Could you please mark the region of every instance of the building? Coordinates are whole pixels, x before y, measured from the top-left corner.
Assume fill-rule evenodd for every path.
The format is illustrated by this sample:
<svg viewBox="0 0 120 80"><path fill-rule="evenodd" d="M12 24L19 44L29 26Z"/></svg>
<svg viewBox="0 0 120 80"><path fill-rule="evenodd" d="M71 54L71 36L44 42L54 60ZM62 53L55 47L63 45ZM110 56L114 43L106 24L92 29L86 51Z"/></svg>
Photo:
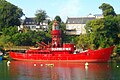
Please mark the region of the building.
<svg viewBox="0 0 120 80"><path fill-rule="evenodd" d="M76 35L85 34L86 32L85 28L86 22L91 20L103 18L103 16L102 15L98 15L97 13L97 15L93 15L89 14L88 16L84 17L68 17L66 23L66 35Z"/></svg>
<svg viewBox="0 0 120 80"><path fill-rule="evenodd" d="M78 17L74 18L76 17L70 17L72 18L67 18L66 25L66 34L69 35L76 35L85 34L86 33L85 26L87 21L93 20L96 18L94 17Z"/></svg>
<svg viewBox="0 0 120 80"><path fill-rule="evenodd" d="M37 23L35 17L30 17L32 18L28 17L30 18L25 17L25 19L21 19L21 24L22 25L18 26L18 31L22 31L24 29L28 29L34 31L47 31L48 29L48 25L50 21L50 18L45 18L47 19L43 21L43 23L38 24L38 21Z"/></svg>

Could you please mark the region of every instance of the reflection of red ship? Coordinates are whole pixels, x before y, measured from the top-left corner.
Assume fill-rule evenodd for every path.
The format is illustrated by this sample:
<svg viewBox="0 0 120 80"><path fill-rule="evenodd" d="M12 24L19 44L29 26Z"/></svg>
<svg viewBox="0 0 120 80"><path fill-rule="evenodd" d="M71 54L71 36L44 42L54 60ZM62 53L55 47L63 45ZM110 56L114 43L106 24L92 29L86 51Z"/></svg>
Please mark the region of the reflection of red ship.
<svg viewBox="0 0 120 80"><path fill-rule="evenodd" d="M42 43L38 43L39 45L39 47L38 48L34 48L27 50L25 54L16 52L10 52L11 59L12 58L16 60L31 61L43 61L47 60L52 61L72 61L76 62L74 61L85 62L107 62L109 59L114 47L105 48L97 50L89 50L82 52L78 52L78 51L76 52L74 44L70 43L63 43L62 45L61 40L61 31L59 30L59 26L57 22L58 21L54 21L54 24L53 24L51 33L52 37L52 45L48 45L43 42Z"/></svg>
<svg viewBox="0 0 120 80"><path fill-rule="evenodd" d="M10 73L9 73L11 78L13 78L13 80L29 80L27 79L32 80L94 80L99 79L101 80L108 79L110 72L109 74L110 66L109 67L108 63L89 63L88 68L85 67L85 63L75 63L67 62L69 63L63 62L29 62L21 61L23 62L19 61L11 61L10 64L9 69L10 67Z"/></svg>

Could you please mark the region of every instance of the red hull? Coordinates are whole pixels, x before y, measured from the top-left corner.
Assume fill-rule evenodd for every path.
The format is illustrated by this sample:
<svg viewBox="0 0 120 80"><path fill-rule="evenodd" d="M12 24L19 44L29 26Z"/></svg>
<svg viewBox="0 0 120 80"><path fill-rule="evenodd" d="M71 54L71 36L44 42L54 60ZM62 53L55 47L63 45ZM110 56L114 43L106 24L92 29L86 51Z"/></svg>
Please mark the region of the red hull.
<svg viewBox="0 0 120 80"><path fill-rule="evenodd" d="M28 61L61 61L76 62L108 62L109 58L110 60L110 54L111 56L114 47L112 45L112 47L100 49L98 50L89 50L86 52L76 53L78 54L69 53L69 51L67 50L58 50L54 51L44 50L31 50L33 51L29 50L29 51L25 53L11 52L10 53L11 58L15 60Z"/></svg>

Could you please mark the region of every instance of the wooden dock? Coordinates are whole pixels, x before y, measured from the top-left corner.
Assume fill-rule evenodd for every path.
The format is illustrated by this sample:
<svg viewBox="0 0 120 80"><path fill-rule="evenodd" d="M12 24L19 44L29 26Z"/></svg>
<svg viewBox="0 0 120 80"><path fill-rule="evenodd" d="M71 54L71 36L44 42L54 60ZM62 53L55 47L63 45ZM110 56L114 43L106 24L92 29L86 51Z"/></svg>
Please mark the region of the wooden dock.
<svg viewBox="0 0 120 80"><path fill-rule="evenodd" d="M28 49L32 46L14 46L12 47L5 47L4 50L7 51L23 51Z"/></svg>

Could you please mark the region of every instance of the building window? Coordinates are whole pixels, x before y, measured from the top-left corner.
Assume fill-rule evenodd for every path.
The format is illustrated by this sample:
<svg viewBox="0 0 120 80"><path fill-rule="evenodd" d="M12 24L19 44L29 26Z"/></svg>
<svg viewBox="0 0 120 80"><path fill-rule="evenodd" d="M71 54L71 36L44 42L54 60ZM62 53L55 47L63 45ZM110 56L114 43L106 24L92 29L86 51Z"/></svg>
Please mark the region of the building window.
<svg viewBox="0 0 120 80"><path fill-rule="evenodd" d="M74 21L73 22L74 24Z"/></svg>
<svg viewBox="0 0 120 80"><path fill-rule="evenodd" d="M31 23L34 24L34 22Z"/></svg>
<svg viewBox="0 0 120 80"><path fill-rule="evenodd" d="M28 24L28 22L25 23Z"/></svg>
<svg viewBox="0 0 120 80"><path fill-rule="evenodd" d="M36 27L37 26L32 26L32 29L35 29Z"/></svg>

